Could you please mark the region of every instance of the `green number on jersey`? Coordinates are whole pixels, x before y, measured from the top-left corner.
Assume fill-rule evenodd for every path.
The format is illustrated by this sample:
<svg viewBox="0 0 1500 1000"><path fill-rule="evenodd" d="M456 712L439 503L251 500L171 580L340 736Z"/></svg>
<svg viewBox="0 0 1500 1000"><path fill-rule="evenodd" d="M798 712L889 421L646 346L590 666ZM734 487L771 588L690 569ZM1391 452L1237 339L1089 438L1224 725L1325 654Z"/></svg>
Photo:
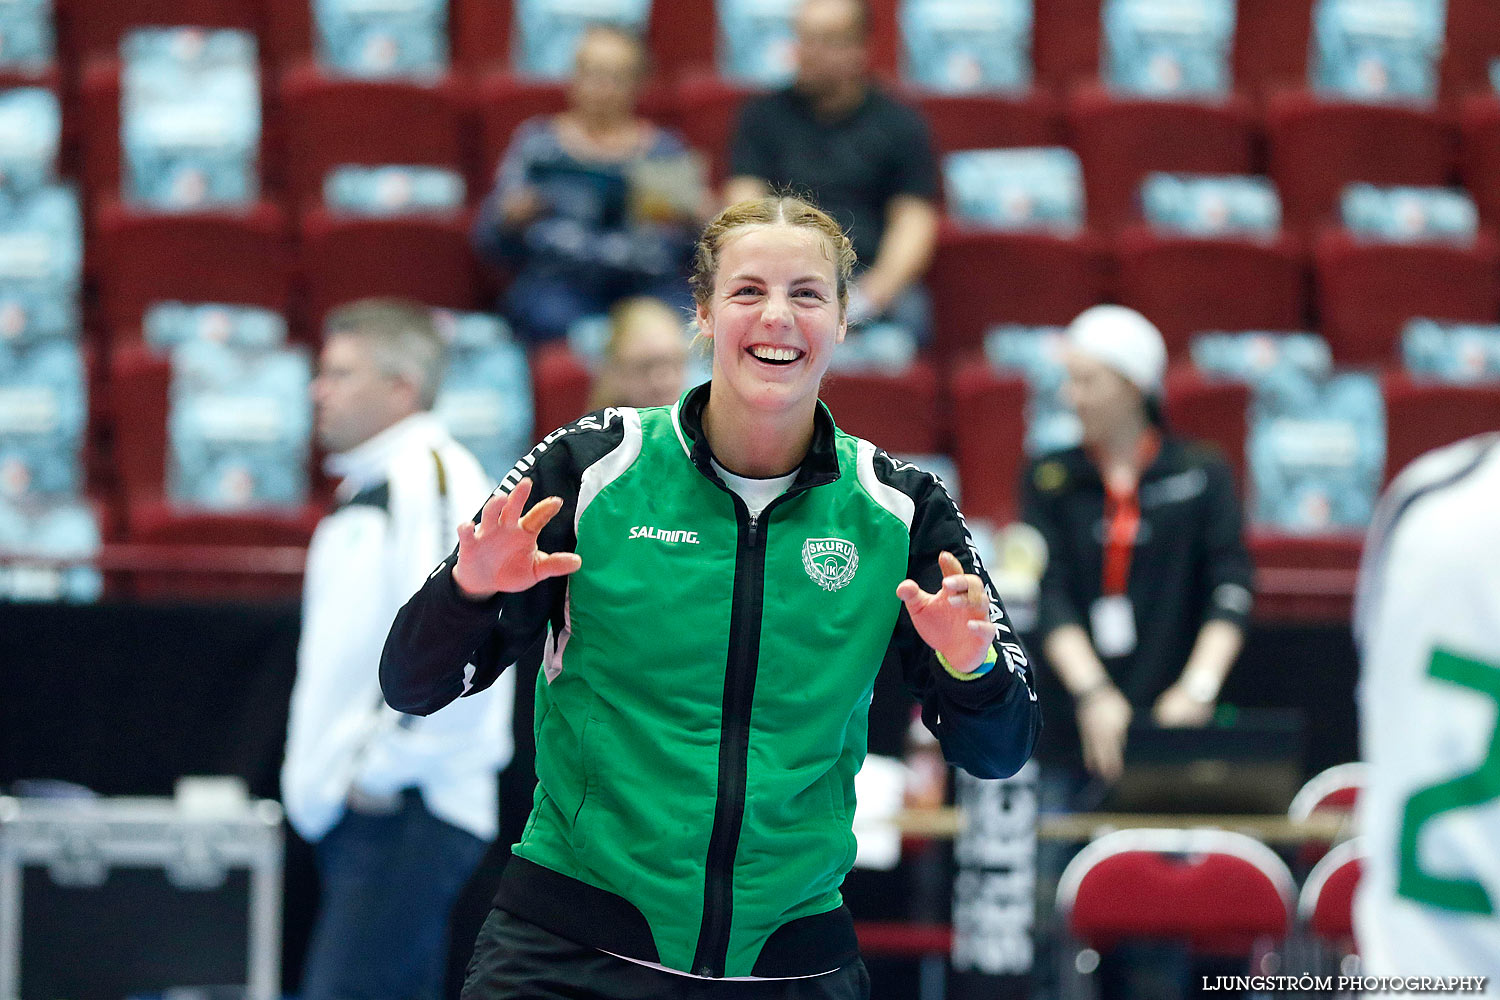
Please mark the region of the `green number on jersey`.
<svg viewBox="0 0 1500 1000"><path fill-rule="evenodd" d="M1494 914L1494 903L1482 885L1472 879L1436 876L1428 871L1420 863L1418 845L1422 827L1436 816L1457 809L1482 805L1500 796L1500 723L1492 732L1487 754L1476 770L1415 791L1405 804L1399 847L1398 894L1419 903L1446 910L1481 915ZM1473 690L1493 701L1500 712L1500 667L1436 649L1427 670L1431 677Z"/></svg>

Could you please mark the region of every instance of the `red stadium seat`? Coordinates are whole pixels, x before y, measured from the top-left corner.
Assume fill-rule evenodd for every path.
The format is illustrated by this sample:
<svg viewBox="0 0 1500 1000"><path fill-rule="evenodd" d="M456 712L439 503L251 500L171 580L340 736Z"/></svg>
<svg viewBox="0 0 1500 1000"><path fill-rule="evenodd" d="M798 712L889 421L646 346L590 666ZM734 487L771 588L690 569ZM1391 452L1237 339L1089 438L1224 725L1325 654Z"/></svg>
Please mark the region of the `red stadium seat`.
<svg viewBox="0 0 1500 1000"><path fill-rule="evenodd" d="M1354 898L1361 876L1367 850L1363 838L1354 838L1334 847L1310 870L1299 897L1298 906L1299 922L1315 942L1342 955L1356 954L1357 950L1353 925Z"/></svg>
<svg viewBox="0 0 1500 1000"><path fill-rule="evenodd" d="M654 3L648 25L646 41L655 71L665 79L684 71L712 71L717 24L712 0L673 0L672 4ZM514 24L514 0L453 0L449 10L454 66L462 71L475 74L487 74L504 71L511 64ZM294 2L290 0L272 0L276 2ZM305 5L308 0L294 0Z"/></svg>
<svg viewBox="0 0 1500 1000"><path fill-rule="evenodd" d="M1232 58L1235 89L1256 97L1262 97L1279 89L1304 86L1308 78L1308 58L1314 0L1238 0Z"/></svg>
<svg viewBox="0 0 1500 1000"><path fill-rule="evenodd" d="M1367 765L1361 762L1350 762L1329 767L1310 778L1297 793L1288 807L1288 818L1294 821L1306 821L1315 814L1339 816L1347 826L1352 826L1357 800L1367 781ZM1297 862L1304 871L1312 868L1328 853L1333 841L1308 838L1302 842L1297 852Z"/></svg>
<svg viewBox="0 0 1500 1000"><path fill-rule="evenodd" d="M1300 241L1287 235L1271 243L1245 238L1206 239L1158 233L1144 224L1125 229L1117 243L1119 302L1143 313L1160 328L1172 358L1183 357L1192 335L1203 331L1296 330L1307 328L1308 267Z"/></svg>
<svg viewBox="0 0 1500 1000"><path fill-rule="evenodd" d="M1361 762L1348 762L1327 768L1310 778L1295 795L1288 808L1289 819L1301 821L1318 812L1334 812L1347 815L1353 812L1360 793L1367 782L1367 765Z"/></svg>
<svg viewBox="0 0 1500 1000"><path fill-rule="evenodd" d="M709 157L711 181L717 185L727 178L729 166L729 148L740 106L746 98L758 92L754 89L709 75L691 75L679 81L676 91L676 122L687 143Z"/></svg>
<svg viewBox="0 0 1500 1000"><path fill-rule="evenodd" d="M1474 93L1493 93L1490 81L1490 66L1492 61L1500 57L1500 7L1491 0L1447 0L1445 38L1440 66L1440 93L1445 100L1452 101Z"/></svg>
<svg viewBox="0 0 1500 1000"><path fill-rule="evenodd" d="M1100 64L1100 29L1101 0L1047 0L1034 4L1033 39L1034 76L1039 84L1062 90L1077 82L1097 77Z"/></svg>
<svg viewBox="0 0 1500 1000"><path fill-rule="evenodd" d="M674 0L670 5L663 3L654 4L648 28L647 41L656 73L667 80L685 73L704 73L713 71L717 33L716 11L713 0Z"/></svg>
<svg viewBox="0 0 1500 1000"><path fill-rule="evenodd" d="M1034 90L1023 95L947 94L909 88L903 97L919 108L930 129L935 153L938 157L959 150L1062 145L1062 125L1059 105L1048 91Z"/></svg>
<svg viewBox="0 0 1500 1000"><path fill-rule="evenodd" d="M1024 448L1028 386L1020 375L1000 375L978 354L969 356L955 370L951 380L953 412L970 416L953 422L954 455L963 492L963 508L970 517L986 519L1001 526L1019 518L1018 486L1026 460Z"/></svg>
<svg viewBox="0 0 1500 1000"><path fill-rule="evenodd" d="M56 0L56 15L60 47L77 66L99 58L112 59L118 56L120 39L132 28L144 26L184 26L216 29L235 28L259 33L262 26L258 0L110 0L106 4L94 0Z"/></svg>
<svg viewBox="0 0 1500 1000"><path fill-rule="evenodd" d="M450 15L449 27L454 67L466 73L481 74L500 71L510 64L514 0L452 0L449 7Z"/></svg>
<svg viewBox="0 0 1500 1000"><path fill-rule="evenodd" d="M1416 380L1403 373L1391 371L1382 376L1382 390L1385 398L1387 447L1385 482L1389 482L1414 460L1426 452L1471 436L1500 429L1500 384L1449 385Z"/></svg>
<svg viewBox="0 0 1500 1000"><path fill-rule="evenodd" d="M1144 176L1153 171L1244 174L1254 172L1255 119L1249 101L1238 95L1220 103L1127 97L1113 94L1095 84L1075 89L1065 110L1074 145L1082 163L1089 224L1102 230L1115 230L1138 217L1138 192Z"/></svg>
<svg viewBox="0 0 1500 1000"><path fill-rule="evenodd" d="M1267 105L1270 174L1281 192L1285 224L1302 229L1316 225L1335 209L1343 187L1350 182L1363 181L1379 184L1444 185L1453 175L1456 142L1448 122L1440 112L1406 105L1364 103L1327 99L1305 91L1286 91L1272 95Z"/></svg>
<svg viewBox="0 0 1500 1000"><path fill-rule="evenodd" d="M1475 200L1483 223L1491 228L1500 228L1500 96L1487 94L1472 96L1464 101L1460 110L1460 170L1465 184Z"/></svg>
<svg viewBox="0 0 1500 1000"><path fill-rule="evenodd" d="M262 0L264 7L265 46L264 63L271 67L288 67L298 62L312 58L315 50L312 5L308 0Z"/></svg>
<svg viewBox="0 0 1500 1000"><path fill-rule="evenodd" d="M902 0L867 0L866 8L868 12L868 48L871 68L878 74L893 78L898 74L901 47L900 40L899 9Z"/></svg>
<svg viewBox="0 0 1500 1000"><path fill-rule="evenodd" d="M138 343L119 347L112 353L110 403L117 471L124 496L124 541L159 550L171 549L178 563L186 556L209 554L215 547L306 546L320 512L314 504L283 512L212 513L183 511L166 501L164 491L170 362ZM227 574L216 564L221 560L207 558L202 571L189 573L144 569L110 576L112 588L122 588L137 599L289 599L299 594L301 578L289 575Z"/></svg>
<svg viewBox="0 0 1500 1000"><path fill-rule="evenodd" d="M1256 619L1264 621L1348 621L1352 612L1352 598L1359 559L1364 540L1361 533L1313 536L1283 534L1253 528L1247 536L1247 546L1256 569Z"/></svg>
<svg viewBox="0 0 1500 1000"><path fill-rule="evenodd" d="M938 374L931 364L918 360L901 373L861 372L831 372L825 377L819 395L833 414L839 427L847 432L867 439L889 452L907 456L943 451L945 443L942 439L941 404Z"/></svg>
<svg viewBox="0 0 1500 1000"><path fill-rule="evenodd" d="M367 81L330 78L306 61L289 70L281 79L279 94L286 147L284 175L292 204L306 208L320 203L325 176L331 168L345 164L370 165L395 164L445 167L466 174L465 142L468 123L463 90L452 77L433 85L404 81Z"/></svg>
<svg viewBox="0 0 1500 1000"><path fill-rule="evenodd" d="M305 282L309 324L318 330L328 310L361 297L394 296L410 298L429 305L464 310L483 308L477 261L470 247L467 224L462 218L434 217L372 218L335 217L319 207L305 212L301 220L301 269Z"/></svg>
<svg viewBox="0 0 1500 1000"><path fill-rule="evenodd" d="M293 257L286 221L279 208L266 202L245 213L160 214L134 211L115 200L103 203L95 216L99 264L98 282L103 318L109 329L120 331L138 328L146 308L159 301L211 302L262 306L287 315L291 305Z"/></svg>
<svg viewBox="0 0 1500 1000"><path fill-rule="evenodd" d="M552 430L570 423L587 412L593 378L588 368L564 343L553 343L540 346L531 352L530 359L533 387L535 436L539 439Z"/></svg>
<svg viewBox="0 0 1500 1000"><path fill-rule="evenodd" d="M168 396L171 374L170 362L140 343L117 345L111 356L109 410L114 429L113 451L120 488L127 503L154 500L163 494L167 432Z"/></svg>
<svg viewBox="0 0 1500 1000"><path fill-rule="evenodd" d="M1472 247L1435 243L1397 244L1362 242L1341 229L1327 228L1318 235L1313 251L1317 304L1322 329L1336 362L1346 364L1393 363L1402 327L1413 317L1489 322L1500 319L1500 247L1493 236L1483 232Z"/></svg>
<svg viewBox="0 0 1500 1000"><path fill-rule="evenodd" d="M1244 494L1247 411L1251 397L1250 388L1243 383L1206 377L1189 365L1181 364L1170 367L1166 379L1164 409L1168 425L1173 433L1190 440L1210 444L1221 453L1233 472L1242 498Z"/></svg>
<svg viewBox="0 0 1500 1000"><path fill-rule="evenodd" d="M1057 906L1072 937L1087 946L1101 951L1129 939L1167 939L1185 942L1195 954L1255 958L1267 955L1290 931L1295 885L1286 865L1269 847L1245 834L1219 830L1135 829L1107 833L1087 845L1065 869L1059 881Z"/></svg>
<svg viewBox="0 0 1500 1000"><path fill-rule="evenodd" d="M121 63L118 58L98 58L85 65L79 76L78 133L81 143L81 177L85 198L91 205L102 199L121 197L122 189L122 156L120 139ZM265 114L263 124L259 158L263 176L271 158L270 151L276 148L275 124L270 114Z"/></svg>
<svg viewBox="0 0 1500 1000"><path fill-rule="evenodd" d="M926 279L934 301L934 351L939 361L950 361L981 345L985 332L994 324L1064 325L1088 307L1105 300L1108 255L1105 243L1087 232L1075 237L969 229L945 223L940 232L934 260Z"/></svg>

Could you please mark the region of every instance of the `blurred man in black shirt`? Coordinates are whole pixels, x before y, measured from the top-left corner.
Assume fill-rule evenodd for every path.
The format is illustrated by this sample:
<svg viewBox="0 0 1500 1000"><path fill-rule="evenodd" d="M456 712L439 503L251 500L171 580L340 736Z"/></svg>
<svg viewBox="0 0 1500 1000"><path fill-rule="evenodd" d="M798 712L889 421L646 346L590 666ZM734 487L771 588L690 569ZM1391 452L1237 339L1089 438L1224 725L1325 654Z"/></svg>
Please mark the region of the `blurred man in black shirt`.
<svg viewBox="0 0 1500 1000"><path fill-rule="evenodd" d="M917 111L892 99L869 77L868 12L860 0L806 0L796 17L798 75L790 88L746 102L731 140L730 175L724 190L726 203L761 197L773 189L790 188L807 193L847 229L863 267L850 291L849 318L851 325L879 318L899 323L926 341L931 323L929 302L920 282L931 260L937 234L937 175L927 127Z"/></svg>

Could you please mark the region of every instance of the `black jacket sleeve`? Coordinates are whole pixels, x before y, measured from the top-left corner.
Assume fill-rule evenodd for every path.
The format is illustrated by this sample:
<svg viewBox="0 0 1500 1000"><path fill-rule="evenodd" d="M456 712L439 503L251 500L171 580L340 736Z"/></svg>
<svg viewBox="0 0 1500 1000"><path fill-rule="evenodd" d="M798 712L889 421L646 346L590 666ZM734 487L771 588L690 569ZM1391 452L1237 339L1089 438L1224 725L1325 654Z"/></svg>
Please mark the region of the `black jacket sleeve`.
<svg viewBox="0 0 1500 1000"><path fill-rule="evenodd" d="M397 614L385 644L378 673L387 705L407 714L428 715L461 696L483 690L540 638L549 624L560 629L566 578L551 578L519 593L499 594L484 602L470 601L459 593L451 575L458 556L456 548L429 576L425 583ZM495 494L507 494L526 476L533 481L530 506L552 495L563 498L563 506L539 534L538 547L545 552L575 551L574 517L582 472L594 459L612 449L622 438L620 418L611 410L590 414L548 435L504 477Z"/></svg>
<svg viewBox="0 0 1500 1000"><path fill-rule="evenodd" d="M990 619L1000 625L995 641L997 664L983 677L967 681L953 677L938 662L935 651L919 636L904 605L901 609L888 656L896 658L908 689L921 704L922 720L939 741L946 759L979 778L1004 778L1015 774L1031 756L1042 724L1029 659L980 560L963 517L942 484L931 475L877 451L875 462L877 475L913 499L915 506L910 532L908 575L930 594L942 587L938 553L949 550L969 572L980 576L990 600Z"/></svg>
<svg viewBox="0 0 1500 1000"><path fill-rule="evenodd" d="M1203 465L1206 476L1205 501L1207 505L1203 543L1203 585L1207 594L1205 605L1205 620L1224 620L1245 629L1253 603L1253 567L1244 541L1241 508L1230 468L1224 460L1215 454Z"/></svg>
<svg viewBox="0 0 1500 1000"><path fill-rule="evenodd" d="M1077 589L1072 578L1079 561L1071 551L1072 541L1058 509L1062 494L1056 491L1043 491L1038 484L1039 477L1044 479L1043 466L1061 468L1061 460L1049 457L1029 463L1020 486L1022 501L1022 520L1040 533L1046 546L1046 559L1042 578L1039 585L1037 634L1044 637L1063 625L1076 625L1086 628L1083 613L1073 595Z"/></svg>

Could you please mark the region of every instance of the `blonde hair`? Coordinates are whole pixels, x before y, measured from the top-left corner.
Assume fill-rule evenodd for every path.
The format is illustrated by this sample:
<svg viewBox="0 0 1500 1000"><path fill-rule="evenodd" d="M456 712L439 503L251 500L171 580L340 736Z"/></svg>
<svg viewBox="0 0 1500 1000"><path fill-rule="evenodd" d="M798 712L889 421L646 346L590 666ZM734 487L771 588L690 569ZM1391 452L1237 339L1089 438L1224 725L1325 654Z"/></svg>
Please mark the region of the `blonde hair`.
<svg viewBox="0 0 1500 1000"><path fill-rule="evenodd" d="M624 403L617 368L619 357L625 343L644 325L658 320L671 324L680 331L686 329L682 312L659 299L648 296L637 296L620 301L610 311L610 335L604 349L599 375L595 380L588 409L595 410Z"/></svg>
<svg viewBox="0 0 1500 1000"><path fill-rule="evenodd" d="M836 291L841 317L847 306L848 288L857 259L851 242L839 224L828 214L807 200L786 193L740 202L726 207L705 228L697 243L693 272L690 282L695 302L706 309L711 301L717 272L725 245L739 229L754 226L785 225L814 230L822 237L836 271Z"/></svg>

